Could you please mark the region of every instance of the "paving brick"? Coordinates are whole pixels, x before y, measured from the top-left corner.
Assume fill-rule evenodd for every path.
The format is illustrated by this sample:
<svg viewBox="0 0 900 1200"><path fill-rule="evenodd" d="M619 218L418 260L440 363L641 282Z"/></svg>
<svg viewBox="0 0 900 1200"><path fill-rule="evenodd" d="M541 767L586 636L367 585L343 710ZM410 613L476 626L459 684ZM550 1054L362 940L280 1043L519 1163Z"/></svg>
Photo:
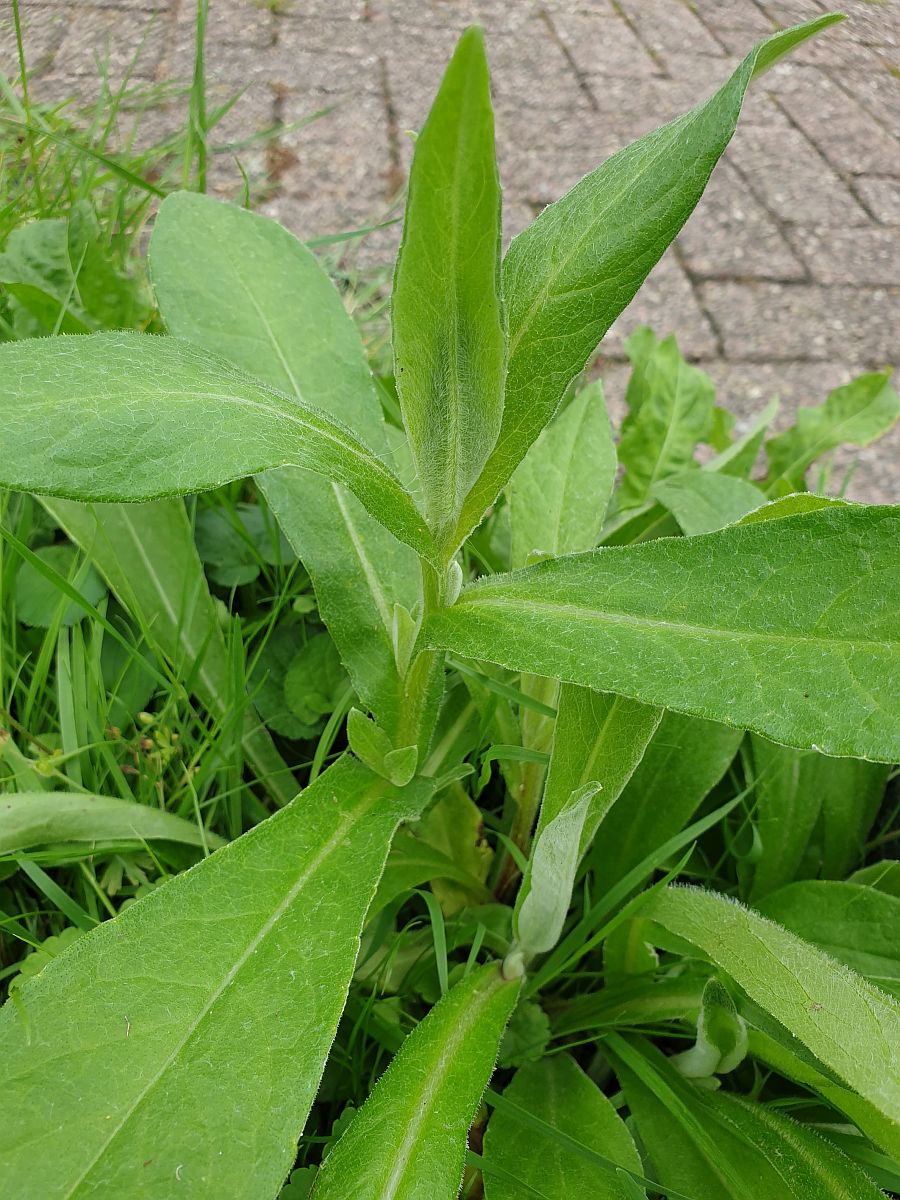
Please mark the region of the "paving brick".
<svg viewBox="0 0 900 1200"><path fill-rule="evenodd" d="M592 81L592 85L607 78L646 79L661 73L659 66L626 22L618 16L597 16L581 13L562 13L551 11L552 26L580 71Z"/></svg>
<svg viewBox="0 0 900 1200"><path fill-rule="evenodd" d="M856 187L862 199L879 222L885 225L900 225L900 178L872 177L858 178Z"/></svg>
<svg viewBox="0 0 900 1200"><path fill-rule="evenodd" d="M779 279L803 279L806 275L805 269L776 223L765 209L744 186L742 179L727 162L721 162L714 172L700 203L677 240L683 260L693 274L709 278L748 277Z"/></svg>
<svg viewBox="0 0 900 1200"><path fill-rule="evenodd" d="M34 9L25 9L21 15L21 29L27 72L46 70L70 25L67 11L62 7ZM9 8L0 17L0 70L11 79L19 78L19 61L14 22Z"/></svg>
<svg viewBox="0 0 900 1200"><path fill-rule="evenodd" d="M162 12L119 11L108 8L94 8L86 6L79 6L77 19L69 23L66 33L58 48L56 62L63 65L67 75L93 77L98 75L98 60L102 63L111 85L116 86L127 73L140 77L152 77L163 55L166 14Z"/></svg>
<svg viewBox="0 0 900 1200"><path fill-rule="evenodd" d="M750 189L767 209L783 222L842 226L868 224L870 219L847 186L823 157L798 130L782 127L776 131L753 125L739 128L726 153L726 159L738 168Z"/></svg>
<svg viewBox="0 0 900 1200"><path fill-rule="evenodd" d="M638 325L647 324L663 335L676 331L683 353L690 359L712 356L717 353L716 337L698 302L687 276L670 251L654 269L633 301L615 323L601 344L601 353L607 358L620 359L625 357L623 341Z"/></svg>
<svg viewBox="0 0 900 1200"><path fill-rule="evenodd" d="M689 53L702 55L719 56L724 52L721 44L691 10L690 6L683 0L621 0L621 7L636 30L643 44L649 48L666 67L670 54Z"/></svg>
<svg viewBox="0 0 900 1200"><path fill-rule="evenodd" d="M834 75L834 80L842 90L849 93L874 116L879 123L885 126L896 135L900 125L900 78L889 70L881 69L872 69L870 64L869 69L845 71ZM900 166L895 160L893 165L895 172L900 173Z"/></svg>
<svg viewBox="0 0 900 1200"><path fill-rule="evenodd" d="M806 264L813 279L824 284L896 285L900 280L900 240L894 230L877 227L847 228L799 228L792 230L790 236L797 252Z"/></svg>
<svg viewBox="0 0 900 1200"><path fill-rule="evenodd" d="M714 281L700 284L700 294L723 339L725 358L758 361L843 359L849 366L861 369L875 368L895 359L898 355L896 313L900 293L895 289L882 288L860 289L819 285Z"/></svg>
<svg viewBox="0 0 900 1200"><path fill-rule="evenodd" d="M206 46L214 46L222 44L257 49L270 45L275 39L275 18L270 8L254 0L227 0L225 4L214 1L209 4L206 31ZM193 44L196 21L196 6L192 3L180 5L173 31L174 38L180 43Z"/></svg>
<svg viewBox="0 0 900 1200"><path fill-rule="evenodd" d="M813 86L803 84L779 94L779 102L806 135L838 170L851 174L881 173L892 164L900 163L900 143L888 134L879 124L867 117L864 109L828 78L822 74Z"/></svg>

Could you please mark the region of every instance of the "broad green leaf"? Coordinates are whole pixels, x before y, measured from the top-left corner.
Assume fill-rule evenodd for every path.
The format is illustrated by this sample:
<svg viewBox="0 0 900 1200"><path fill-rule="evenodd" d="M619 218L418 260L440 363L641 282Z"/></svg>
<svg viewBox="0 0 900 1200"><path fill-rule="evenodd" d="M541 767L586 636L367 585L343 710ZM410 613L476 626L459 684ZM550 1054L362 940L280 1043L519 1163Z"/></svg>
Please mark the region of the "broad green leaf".
<svg viewBox="0 0 900 1200"><path fill-rule="evenodd" d="M756 906L763 916L782 925L894 995L900 994L900 898L875 889L850 882L813 880L789 884L758 902Z"/></svg>
<svg viewBox="0 0 900 1200"><path fill-rule="evenodd" d="M626 1126L607 1098L568 1054L557 1054L521 1068L504 1090L503 1096L552 1127L544 1137L531 1126L517 1120L513 1109L498 1108L491 1116L484 1142L484 1184L486 1200L527 1200L529 1187L545 1197L589 1197L593 1200L627 1200L634 1195L645 1196L643 1190L629 1191L615 1174L574 1153L566 1144L553 1141L552 1130L558 1130L596 1153L633 1173L643 1174L642 1163ZM503 1175L491 1173L494 1166L527 1186L520 1188Z"/></svg>
<svg viewBox="0 0 900 1200"><path fill-rule="evenodd" d="M214 849L223 844L217 834L199 829L195 823L158 808L121 799L91 794L43 791L35 793L13 793L0 795L0 856L13 856L42 847L78 843L103 847L140 846L143 842L169 841L197 847Z"/></svg>
<svg viewBox="0 0 900 1200"><path fill-rule="evenodd" d="M386 440L380 405L359 336L328 276L305 245L274 221L194 193L176 193L165 200L156 219L149 253L151 272L158 301L169 331L223 356L293 398L306 401L342 421L379 454L385 450ZM401 688L392 635L396 604L412 611L420 597L419 570L414 553L377 522L348 490L309 471L288 467L261 475L257 481L283 530L313 580L320 613L337 645L357 692L385 728L393 732L398 720Z"/></svg>
<svg viewBox="0 0 900 1200"><path fill-rule="evenodd" d="M791 933L725 897L695 888L671 887L650 898L640 914L691 945L733 978L749 997L792 1034L826 1066L895 1124L900 1120L900 1067L895 1050L900 1041L900 1006L885 993Z"/></svg>
<svg viewBox="0 0 900 1200"><path fill-rule="evenodd" d="M235 719L235 705L227 647L197 553L183 502L174 498L146 504L107 504L96 506L45 496L42 503L70 537L91 560L154 647L171 662L177 677L188 685L215 718L224 723ZM298 793L292 774L248 701L242 719L242 750L264 788L283 806Z"/></svg>
<svg viewBox="0 0 900 1200"><path fill-rule="evenodd" d="M481 902L489 901L490 894L478 876L472 874L442 850L416 836L422 825L420 820L414 830L402 830L395 836L376 897L370 910L370 917L402 894L429 881L434 892L439 895L442 889L435 885L453 882L462 893Z"/></svg>
<svg viewBox="0 0 900 1200"><path fill-rule="evenodd" d="M697 204L712 171L734 132L744 96L751 79L801 42L841 18L828 16L777 34L757 46L713 97L670 123L620 151L543 212L531 226L513 240L503 264L503 292L508 311L509 357L502 426L497 444L465 506L460 526L461 536L478 523L559 404L566 389L617 316L622 312Z"/></svg>
<svg viewBox="0 0 900 1200"><path fill-rule="evenodd" d="M848 384L832 391L822 406L798 408L795 424L785 432L769 440L765 447L769 462L769 476L766 487L771 495L804 490L806 471L818 457L844 444L865 446L890 430L900 416L900 399L890 382L890 371L861 375Z"/></svg>
<svg viewBox="0 0 900 1200"><path fill-rule="evenodd" d="M861 884L900 898L900 860L882 860L871 864L853 873L848 882Z"/></svg>
<svg viewBox="0 0 900 1200"><path fill-rule="evenodd" d="M614 1035L605 1044L644 1143L663 1184L704 1200L849 1200L879 1200L882 1194L865 1172L817 1132L778 1113L775 1109L750 1102L738 1096L702 1090L681 1077L666 1058L648 1042Z"/></svg>
<svg viewBox="0 0 900 1200"><path fill-rule="evenodd" d="M138 501L209 489L243 476L289 464L310 468L352 488L366 507L396 535L427 555L431 553L431 542L415 504L390 469L343 426L316 409L304 406L219 358L178 339L130 333L112 333L11 343L0 346L0 481L4 486L85 501Z"/></svg>
<svg viewBox="0 0 900 1200"><path fill-rule="evenodd" d="M663 715L660 709L618 696L598 693L575 685L565 684L561 686L548 775L541 806L539 831L559 813L572 793L593 780L600 785L590 804L583 831L581 846L582 853L593 840L599 826L615 803L637 767Z"/></svg>
<svg viewBox="0 0 900 1200"><path fill-rule="evenodd" d="M454 1200L462 1179L467 1133L495 1064L500 1039L518 996L519 984L504 979L496 962L478 968L457 984L411 1033L355 1118L324 1162L312 1193L316 1200Z"/></svg>
<svg viewBox="0 0 900 1200"><path fill-rule="evenodd" d="M446 855L457 867L462 875L443 879L439 876L431 881L431 887L446 914L453 914L468 904L485 900L485 883L494 853L484 835L483 814L464 788L456 783L446 790L417 825L416 832L419 839Z"/></svg>
<svg viewBox="0 0 900 1200"><path fill-rule="evenodd" d="M766 502L766 496L752 484L736 476L693 469L671 476L654 485L653 494L675 517L684 534L690 536L711 532L737 521Z"/></svg>
<svg viewBox="0 0 900 1200"><path fill-rule="evenodd" d="M883 794L888 768L852 759L835 760L816 753L791 750L753 735L750 744L755 775L753 813L761 844L761 855L755 863L749 896L752 902L804 875L844 875L862 853L864 840ZM818 825L820 845L810 846Z"/></svg>
<svg viewBox="0 0 900 1200"><path fill-rule="evenodd" d="M0 1145L6 1192L20 1196L167 1195L181 1188L199 1195L242 1198L251 1179L255 1194L273 1196L287 1173L340 1017L358 951L360 931L398 821L414 814L425 800L419 793L399 793L345 756L287 808L87 934L21 988L18 1004L8 1003L0 1015L0 1046L4 1067Z"/></svg>
<svg viewBox="0 0 900 1200"><path fill-rule="evenodd" d="M752 421L745 433L728 447L704 465L703 469L744 479L748 479L754 467L767 432L778 413L780 405L778 398L774 396Z"/></svg>
<svg viewBox="0 0 900 1200"><path fill-rule="evenodd" d="M896 508L845 504L774 521L734 525L715 533L687 539L667 539L627 548L607 548L542 563L510 575L490 577L464 589L457 603L430 616L423 633L427 644L515 669L552 677L755 730L784 743L818 748L826 753L893 761L900 756L900 727L895 700L900 684L895 608L900 579L900 515Z"/></svg>
<svg viewBox="0 0 900 1200"><path fill-rule="evenodd" d="M603 836L595 840L591 855L591 861L604 888L612 887L651 853L689 824L703 799L722 777L736 754L743 734L727 726L666 711L630 781L604 820Z"/></svg>
<svg viewBox="0 0 900 1200"><path fill-rule="evenodd" d="M693 464L695 447L709 435L713 419L715 388L710 378L704 372L686 363L673 335L657 345L647 360L636 363L635 372L644 372L640 406L631 411L623 423L618 453L625 470L625 476L616 498L618 507L623 510L641 504L654 495L655 486L669 476L680 474Z"/></svg>
<svg viewBox="0 0 900 1200"><path fill-rule="evenodd" d="M530 554L537 552L551 556L586 550L596 545L614 481L617 461L601 385L597 382L584 389L542 432L514 474L509 486L511 533L511 566L524 567Z"/></svg>
<svg viewBox="0 0 900 1200"><path fill-rule="evenodd" d="M846 1114L874 1143L895 1156L900 1155L900 1129L867 1101L839 1083L810 1056L798 1054L767 1033L751 1028L748 1032L748 1049L752 1057L783 1076L812 1090L840 1111Z"/></svg>
<svg viewBox="0 0 900 1200"><path fill-rule="evenodd" d="M546 823L536 838L529 863L519 891L514 922L514 930L518 949L526 959L551 950L559 940L568 911L580 856L585 824L594 797L600 786L595 782L589 782L571 794L566 803L556 815Z"/></svg>
<svg viewBox="0 0 900 1200"><path fill-rule="evenodd" d="M501 423L505 366L505 338L500 299L500 187L496 163L489 74L481 30L472 26L461 37L414 149L402 241L396 266L392 299L392 327L397 389L429 521L434 530L454 531L460 508L494 446Z"/></svg>

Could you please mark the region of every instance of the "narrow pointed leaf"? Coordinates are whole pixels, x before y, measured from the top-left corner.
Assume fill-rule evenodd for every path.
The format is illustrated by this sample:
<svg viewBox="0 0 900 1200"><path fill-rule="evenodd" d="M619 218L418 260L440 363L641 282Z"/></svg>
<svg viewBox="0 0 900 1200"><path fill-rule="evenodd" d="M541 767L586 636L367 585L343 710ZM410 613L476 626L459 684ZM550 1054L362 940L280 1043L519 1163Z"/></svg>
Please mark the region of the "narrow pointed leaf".
<svg viewBox="0 0 900 1200"><path fill-rule="evenodd" d="M464 589L458 603L431 616L423 633L428 644L523 671L561 679L757 731L786 744L890 762L900 758L900 722L895 705L900 683L900 650L895 613L900 585L900 513L894 508L840 504L771 521L753 521L694 538L662 540L632 547L608 548L543 563L506 576L491 577Z"/></svg>
<svg viewBox="0 0 900 1200"><path fill-rule="evenodd" d="M462 1178L467 1133L496 1062L500 1039L519 994L519 983L504 980L496 962L476 969L450 991L409 1036L358 1114L324 1162L312 1192L314 1200L451 1200L457 1196Z"/></svg>
<svg viewBox="0 0 900 1200"><path fill-rule="evenodd" d="M430 538L411 498L388 467L344 427L316 409L304 406L228 363L178 339L130 333L111 333L24 341L0 346L0 483L7 487L89 501L138 501L213 488L231 480L284 465L304 466L348 485L387 528L427 555L431 551Z"/></svg>
<svg viewBox="0 0 900 1200"><path fill-rule="evenodd" d="M500 256L500 188L496 165L489 75L480 29L470 28L462 35L425 124L415 145L401 248L397 262L392 301L393 342L398 393L431 527L453 529L462 503L493 448L500 426L503 398L505 343L499 296Z"/></svg>
<svg viewBox="0 0 900 1200"><path fill-rule="evenodd" d="M110 846L121 843L132 846L155 841L170 841L201 848L205 845L215 848L222 844L222 839L213 833L201 831L195 823L158 808L121 799L98 795L62 792L0 794L0 856L9 856L60 843Z"/></svg>
<svg viewBox="0 0 900 1200"><path fill-rule="evenodd" d="M850 383L831 392L823 405L798 408L795 423L791 428L769 440L765 447L769 462L768 490L773 496L804 489L807 469L822 455L844 444L865 446L889 431L900 417L900 398L890 382L891 371L861 375Z"/></svg>
<svg viewBox="0 0 900 1200"><path fill-rule="evenodd" d="M583 390L571 403L542 433L517 469L510 483L509 494L511 529L511 566L523 567L530 553L537 552L554 556L588 549L596 545L614 482L617 460L601 385L597 382Z"/></svg>
<svg viewBox="0 0 900 1200"><path fill-rule="evenodd" d="M273 220L187 191L167 197L156 219L149 254L154 289L169 332L225 357L296 400L306 401L341 421L380 454L387 447L381 409L359 336L331 281L307 247ZM401 688L391 636L394 605L413 609L419 597L419 572L414 553L377 522L347 489L310 471L287 467L259 476L257 480L284 533L313 580L320 613L334 639L358 695L390 732L397 724Z"/></svg>
<svg viewBox="0 0 900 1200"><path fill-rule="evenodd" d="M896 1124L900 1121L900 1067L895 1050L900 1041L900 1005L891 997L800 938L725 897L695 888L671 887L653 896L642 908L640 914L690 944L732 978L752 1000L773 1017L840 1078Z"/></svg>
<svg viewBox="0 0 900 1200"><path fill-rule="evenodd" d="M752 78L792 48L841 18L833 14L777 34L756 46L721 89L706 102L612 156L553 205L512 242L503 264L503 291L508 311L509 363L502 424L496 447L466 504L460 526L463 533L476 525L558 406L566 388L692 213L718 160L734 133L745 92Z"/></svg>
<svg viewBox="0 0 900 1200"><path fill-rule="evenodd" d="M864 1171L819 1134L773 1110L732 1095L701 1090L683 1078L660 1052L644 1040L612 1036L608 1041L611 1061L619 1077L642 1140L652 1157L661 1183L706 1200L850 1200L879 1200L881 1193Z"/></svg>
<svg viewBox="0 0 900 1200"><path fill-rule="evenodd" d="M167 499L144 504L115 504L87 505L59 498L43 497L43 504L69 537L85 552L153 645L171 663L178 678L188 685L213 717L224 724L236 718L228 653L216 610L195 545L191 526L181 499ZM263 787L282 806L298 794L294 778L248 699L242 720L241 746L245 757Z"/></svg>
<svg viewBox="0 0 900 1200"><path fill-rule="evenodd" d="M613 807L639 763L663 715L662 710L623 697L600 693L571 684L563 684L560 689L549 771L542 801L539 823L539 831L560 812L572 792L593 780L601 785L590 804L583 831L581 847L582 853L592 841L600 824Z"/></svg>
<svg viewBox="0 0 900 1200"><path fill-rule="evenodd" d="M423 797L396 791L353 760L344 757L289 807L86 935L21 988L18 1004L8 1003L0 1015L0 1051L4 1065L0 1146L6 1192L20 1196L168 1195L180 1189L220 1197L245 1197L249 1178L256 1194L274 1196L291 1163L340 1017L358 951L360 931L398 821L415 812Z"/></svg>
<svg viewBox="0 0 900 1200"><path fill-rule="evenodd" d="M542 1138L533 1127L517 1121L514 1110L499 1107L492 1115L485 1138L484 1173L486 1200L524 1200L525 1193L499 1174L491 1174L494 1166L547 1196L590 1197L594 1200L628 1200L632 1195L645 1196L643 1190L630 1191L614 1173L614 1163L637 1175L643 1174L642 1164L629 1131L608 1099L568 1054L558 1054L520 1068L502 1095L552 1127ZM554 1142L551 1134L555 1128L611 1162L608 1171L577 1155L563 1143Z"/></svg>

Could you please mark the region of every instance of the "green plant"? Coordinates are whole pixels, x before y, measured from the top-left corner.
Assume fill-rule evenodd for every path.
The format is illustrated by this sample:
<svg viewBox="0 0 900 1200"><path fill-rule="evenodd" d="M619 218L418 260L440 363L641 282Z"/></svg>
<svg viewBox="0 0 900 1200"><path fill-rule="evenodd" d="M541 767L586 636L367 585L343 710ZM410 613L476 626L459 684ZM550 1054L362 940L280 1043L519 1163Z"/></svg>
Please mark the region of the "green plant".
<svg viewBox="0 0 900 1200"><path fill-rule="evenodd" d="M898 402L885 373L861 377L767 444L769 475L749 482L772 412L735 442L704 376L646 330L629 341L634 366L619 454L627 472L611 503L617 459L598 386L574 390L586 359L690 214L731 135L752 76L836 18L824 18L762 42L709 101L612 158L538 218L499 262L499 200L486 58L476 29L462 37L415 150L392 312L399 425L384 422L380 396L339 296L308 250L272 222L187 192L164 201L151 239L150 275L170 337L122 333L25 341L0 347L0 477L6 487L41 493L80 546L92 549L87 502L113 504L123 523L138 500L177 525L185 513L171 497L250 476L312 580L317 605L359 704L348 711L346 752L281 811L64 948L49 945L0 1017L7 1186L17 1195L276 1195L297 1158L297 1140L321 1083L338 1137L317 1174L312 1133L284 1196L398 1197L507 1196L869 1197L897 1181L900 1010L884 986L896 988L896 953L872 933L897 921L894 872L841 878L859 862L900 743L896 707L897 512L806 493L806 469L845 434L864 445L896 420ZM373 1045L396 1056L358 1113L347 1121L343 1080ZM497 761L507 788L501 805L473 803ZM100 569L126 603L132 582L120 554ZM498 1052L517 1073L503 1092L484 1091ZM183 826L145 824L140 838L189 838ZM339 675L318 710L341 721ZM727 892L667 885L685 870ZM112 840L128 818L108 804L102 814ZM16 798L16 851L33 847ZM10 543L43 575L54 574L18 537ZM402 916L418 899L429 914L423 929ZM598 1043L590 1059L566 1055L582 1039ZM702 469L693 454L702 440L718 452ZM88 607L77 573L63 595ZM20 859L50 895L55 881ZM409 1034L408 1005L428 1012ZM483 1144L465 1157L472 1122ZM779 829L788 802L802 818Z"/></svg>

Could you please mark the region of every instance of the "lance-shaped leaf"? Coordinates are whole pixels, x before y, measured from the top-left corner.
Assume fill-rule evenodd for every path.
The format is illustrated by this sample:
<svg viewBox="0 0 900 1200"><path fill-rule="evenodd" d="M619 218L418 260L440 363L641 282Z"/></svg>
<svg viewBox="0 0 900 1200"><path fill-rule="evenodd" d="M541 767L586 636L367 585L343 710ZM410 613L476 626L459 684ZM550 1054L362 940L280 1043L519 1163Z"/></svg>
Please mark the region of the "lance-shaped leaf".
<svg viewBox="0 0 900 1200"><path fill-rule="evenodd" d="M900 757L900 725L895 704L900 684L900 651L895 613L900 589L900 514L895 508L838 504L769 521L752 521L695 538L667 539L631 547L608 548L541 563L510 575L492 577L463 590L458 603L431 616L424 630L427 643L466 656L619 694L756 731L786 744L890 762Z"/></svg>
<svg viewBox="0 0 900 1200"><path fill-rule="evenodd" d="M387 450L380 404L358 334L334 286L311 252L289 232L269 218L187 191L168 196L156 218L149 254L154 289L169 331L226 358L297 400L312 404L341 421L381 455ZM310 471L287 467L259 476L257 481L285 534L313 580L320 613L334 639L357 693L391 734L397 725L402 692L392 637L396 604L412 611L420 597L419 570L414 553L379 524L347 489Z"/></svg>
<svg viewBox="0 0 900 1200"><path fill-rule="evenodd" d="M653 1160L660 1182L685 1194L715 1200L877 1200L883 1195L866 1173L824 1137L770 1108L732 1095L700 1090L683 1078L657 1049L642 1039L613 1035L604 1043L645 1146Z"/></svg>
<svg viewBox="0 0 900 1200"><path fill-rule="evenodd" d="M307 467L350 487L379 521L428 557L432 544L416 506L391 470L349 430L318 410L300 404L220 358L175 338L126 333L25 340L0 346L0 483L7 487L87 501L138 501L213 488L234 479L288 464Z"/></svg>
<svg viewBox="0 0 900 1200"><path fill-rule="evenodd" d="M290 806L80 939L25 985L0 1014L0 1051L4 1065L0 1146L5 1188L12 1196L167 1195L180 1189L224 1197L244 1196L248 1178L258 1195L274 1195L288 1170L338 1024L357 955L360 931L398 821L415 813L425 799L417 792L399 793L353 760L344 757Z"/></svg>
<svg viewBox="0 0 900 1200"><path fill-rule="evenodd" d="M765 447L769 463L768 491L774 496L804 489L807 470L819 457L843 444L865 446L890 430L900 416L900 398L890 382L890 371L861 375L848 384L832 391L822 406L798 408L795 424L791 428L769 440Z"/></svg>
<svg viewBox="0 0 900 1200"><path fill-rule="evenodd" d="M736 476L703 470L690 469L659 481L652 489L653 496L671 512L685 535L690 536L714 531L738 520L767 502L763 492L749 482Z"/></svg>
<svg viewBox="0 0 900 1200"><path fill-rule="evenodd" d="M195 823L158 808L121 799L91 794L56 792L9 793L0 797L0 856L11 856L40 847L81 843L84 850L93 845L116 848L141 846L144 842L169 841L200 848L207 846L214 849L224 843L216 834L201 830Z"/></svg>
<svg viewBox="0 0 900 1200"><path fill-rule="evenodd" d="M500 1040L519 993L519 981L505 981L496 962L477 968L452 988L410 1035L358 1114L325 1160L312 1192L314 1200L450 1200L458 1195L463 1172L467 1133L496 1062Z"/></svg>
<svg viewBox="0 0 900 1200"><path fill-rule="evenodd" d="M496 163L489 74L480 29L472 27L462 35L416 145L411 170L402 244L397 262L392 301L393 342L398 393L431 527L453 530L461 505L495 444L501 421L505 360L505 341L499 296L500 256L500 189Z"/></svg>
<svg viewBox="0 0 900 1200"><path fill-rule="evenodd" d="M600 824L618 799L639 763L663 715L662 710L623 697L600 693L576 685L564 684L560 689L549 771L542 801L539 823L539 831L561 811L572 792L594 780L600 785L590 804L582 835L581 847L582 853L593 839Z"/></svg>
<svg viewBox="0 0 900 1200"><path fill-rule="evenodd" d="M568 1054L557 1054L521 1068L503 1092L504 1099L512 1102L509 1108L500 1106L491 1116L484 1142L484 1183L486 1200L522 1200L530 1193L510 1181L514 1179L535 1190L535 1195L550 1197L578 1196L601 1200L629 1200L646 1194L636 1184L630 1188L615 1172L616 1165L642 1176L643 1167L629 1130L608 1099ZM609 1163L607 1168L578 1155L567 1142L571 1138ZM549 1127L543 1135L538 1127L526 1122L529 1113ZM558 1142L553 1139L554 1130L563 1136ZM516 1109L525 1109L524 1121Z"/></svg>
<svg viewBox="0 0 900 1200"><path fill-rule="evenodd" d="M583 390L559 416L544 430L516 471L510 483L509 498L511 529L511 565L518 568L525 565L529 555L536 551L550 556L589 549L596 545L615 477L617 459L601 385L597 382Z"/></svg>
<svg viewBox="0 0 900 1200"><path fill-rule="evenodd" d="M734 132L746 90L751 79L801 42L840 18L827 16L770 37L751 52L724 86L703 104L620 151L543 212L535 222L512 242L503 264L503 292L508 313L509 359L502 425L497 444L465 506L460 526L461 535L477 524L556 409L566 389L617 316L622 312L697 204L712 171Z"/></svg>
<svg viewBox="0 0 900 1200"><path fill-rule="evenodd" d="M87 505L59 498L43 497L44 506L70 537L90 558L155 649L171 662L177 676L202 702L212 716L224 724L235 719L242 721L241 747L246 760L265 789L281 805L288 803L298 792L292 775L248 699L243 714L237 713L228 653L216 610L195 545L191 525L181 499L167 499L144 504L115 504Z"/></svg>
<svg viewBox="0 0 900 1200"><path fill-rule="evenodd" d="M729 975L753 1001L773 1017L826 1066L895 1124L900 1120L900 1065L895 1050L900 1041L900 1006L884 992L790 932L721 895L694 888L671 887L650 897L640 914L691 945Z"/></svg>

